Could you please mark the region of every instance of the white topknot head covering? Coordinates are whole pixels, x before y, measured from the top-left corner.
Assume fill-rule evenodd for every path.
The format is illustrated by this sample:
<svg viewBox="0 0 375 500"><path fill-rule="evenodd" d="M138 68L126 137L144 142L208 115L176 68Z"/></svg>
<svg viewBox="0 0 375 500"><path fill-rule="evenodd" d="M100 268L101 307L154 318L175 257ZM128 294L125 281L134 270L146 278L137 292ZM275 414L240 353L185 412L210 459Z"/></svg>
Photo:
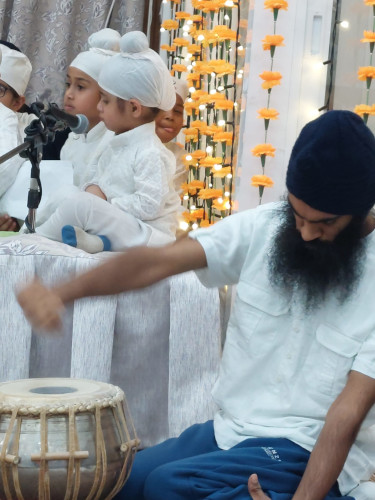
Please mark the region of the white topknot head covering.
<svg viewBox="0 0 375 500"><path fill-rule="evenodd" d="M70 66L78 69L85 73L96 81L98 81L101 69L105 62L112 56L119 52L120 48L119 43L121 39L121 35L116 31L110 28L106 28L92 34L88 39L89 49L90 50L79 53L70 65Z"/></svg>
<svg viewBox="0 0 375 500"><path fill-rule="evenodd" d="M146 35L139 31L133 31L125 34L121 39L120 44L121 53L112 58L103 66L99 79L99 85L105 91L125 100L136 99L143 105L147 107L154 107L167 111L174 107L176 99L176 93L170 73L162 58L154 51L150 49Z"/></svg>
<svg viewBox="0 0 375 500"><path fill-rule="evenodd" d="M0 67L0 79L16 91L18 95L23 96L25 93L31 74L32 66L26 55L16 50L11 49L5 45L1 45L2 57Z"/></svg>
<svg viewBox="0 0 375 500"><path fill-rule="evenodd" d="M187 82L181 79L179 79L175 77L173 77L173 82L175 87L175 91L182 99L184 103L187 98L189 92Z"/></svg>

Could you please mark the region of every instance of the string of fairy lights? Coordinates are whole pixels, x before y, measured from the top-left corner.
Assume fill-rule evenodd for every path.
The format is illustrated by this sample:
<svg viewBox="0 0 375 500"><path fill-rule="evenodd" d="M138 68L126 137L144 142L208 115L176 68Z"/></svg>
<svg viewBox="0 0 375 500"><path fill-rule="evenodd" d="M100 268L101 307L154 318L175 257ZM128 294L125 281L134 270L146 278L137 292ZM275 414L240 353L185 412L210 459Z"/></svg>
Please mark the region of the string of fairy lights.
<svg viewBox="0 0 375 500"><path fill-rule="evenodd" d="M242 40L241 28L246 31L246 25L240 21L241 5L240 0L163 0L169 10L168 15L164 13L163 18L170 17L161 24L161 31L168 31L168 43L160 46L167 54L167 64L172 73L180 78L185 78L189 88L189 96L185 104L187 122L183 132L185 139L184 147L186 151L183 159L187 170L187 182L182 185L182 202L185 208L183 229L209 226L232 212L233 180L236 163L236 147L239 118L237 97L240 91L244 51Z"/></svg>

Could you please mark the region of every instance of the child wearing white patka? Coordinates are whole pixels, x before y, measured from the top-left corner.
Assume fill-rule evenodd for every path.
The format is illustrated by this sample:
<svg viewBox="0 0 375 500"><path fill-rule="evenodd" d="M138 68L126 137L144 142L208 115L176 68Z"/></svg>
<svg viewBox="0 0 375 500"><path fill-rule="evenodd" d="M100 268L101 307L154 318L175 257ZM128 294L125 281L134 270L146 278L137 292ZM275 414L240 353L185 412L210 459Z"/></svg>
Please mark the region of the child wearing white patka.
<svg viewBox="0 0 375 500"><path fill-rule="evenodd" d="M5 45L1 44L1 49L2 57L0 67L0 156L4 155L24 142L24 129L36 116L18 112L25 103L25 99L24 95L31 75L32 67L30 62L26 55L19 51L12 49ZM26 160L17 154L11 158L0 164L0 212L4 212L4 208L2 207L1 198L15 181L19 170L22 164ZM13 227L8 228L12 231Z"/></svg>
<svg viewBox="0 0 375 500"><path fill-rule="evenodd" d="M108 59L119 52L120 34L112 29L106 28L93 34L88 38L89 50L79 53L69 66L67 75L66 90L64 96L64 110L71 114L83 114L88 118L89 127L86 133L78 134L71 132L60 153L60 159L73 162L73 181L75 186L81 187L95 176L98 159L115 133L108 130L105 125L100 119L97 107L100 99L100 91L98 81L101 69Z"/></svg>
<svg viewBox="0 0 375 500"><path fill-rule="evenodd" d="M103 67L100 74L101 100L98 107L101 118L109 130L116 134L99 160L96 178L86 188L86 192L78 194L64 202L48 221L37 229L38 234L75 246L92 253L109 249L119 251L132 246L144 244L155 246L174 241L180 201L172 183L176 165L174 155L165 148L155 132L155 118L160 109L169 110L175 105L176 95L172 78L166 66L158 54L149 48L146 36L142 32L132 31L123 36L120 43L121 53L111 58Z"/></svg>

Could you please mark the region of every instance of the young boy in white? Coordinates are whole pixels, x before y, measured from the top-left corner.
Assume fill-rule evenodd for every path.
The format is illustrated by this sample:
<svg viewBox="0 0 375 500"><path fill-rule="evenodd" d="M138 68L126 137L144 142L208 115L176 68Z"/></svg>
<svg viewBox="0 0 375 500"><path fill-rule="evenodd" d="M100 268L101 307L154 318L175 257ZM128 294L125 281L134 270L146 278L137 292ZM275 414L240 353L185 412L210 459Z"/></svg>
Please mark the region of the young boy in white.
<svg viewBox="0 0 375 500"><path fill-rule="evenodd" d="M71 161L73 165L73 181L75 186L81 187L93 178L99 157L114 134L106 128L105 124L101 121L97 107L100 100L100 91L98 81L100 72L104 64L109 58L119 51L120 34L112 29L106 28L91 35L88 40L89 50L79 53L69 66L67 74L66 87L64 98L64 110L71 114L83 114L89 119L89 130L84 134L77 134L71 132L60 153L61 160Z"/></svg>
<svg viewBox="0 0 375 500"><path fill-rule="evenodd" d="M188 90L187 83L182 80L174 78L174 82L176 94L176 101L175 105L171 110L159 112L155 120L156 126L156 133L167 149L173 153L176 159L176 171L174 177L174 184L176 192L180 192L182 183L187 182L188 172L182 158L187 152L186 150L174 141L182 129L184 121L184 103L188 95Z"/></svg>
<svg viewBox="0 0 375 500"><path fill-rule="evenodd" d="M0 66L0 156L4 155L24 142L24 129L35 116L24 113L20 113L19 111L25 103L25 99L24 95L31 75L32 67L30 62L26 55L19 51L12 49L5 45L1 44L1 48L2 58ZM17 155L0 164L0 213L5 211L2 207L1 198L14 182L21 166L25 159ZM12 230L16 229L17 223L8 216L4 214L0 216L0 226L6 225L1 230Z"/></svg>
<svg viewBox="0 0 375 500"><path fill-rule="evenodd" d="M37 229L37 233L53 239L67 243L92 253L111 248L115 251L136 245L145 244L153 246L162 245L174 239L180 201L172 183L176 165L174 155L165 148L155 132L155 118L159 110L170 110L175 105L176 95L172 78L166 66L158 54L149 48L146 36L141 32L132 31L123 36L120 43L121 53L111 58L103 67L100 74L101 100L98 107L101 118L109 130L116 133L99 160L96 178L86 188L86 192L77 194L64 202L48 220Z"/></svg>

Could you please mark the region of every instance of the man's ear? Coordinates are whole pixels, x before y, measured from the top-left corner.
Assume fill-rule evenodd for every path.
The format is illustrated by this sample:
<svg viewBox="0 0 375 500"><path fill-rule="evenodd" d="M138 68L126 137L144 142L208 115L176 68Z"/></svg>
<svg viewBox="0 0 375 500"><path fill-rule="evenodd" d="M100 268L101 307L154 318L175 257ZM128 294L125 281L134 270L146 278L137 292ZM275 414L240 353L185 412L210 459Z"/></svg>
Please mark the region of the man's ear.
<svg viewBox="0 0 375 500"><path fill-rule="evenodd" d="M131 108L132 113L135 118L139 118L141 116L142 112L142 106L138 100L136 99L130 99L129 101Z"/></svg>
<svg viewBox="0 0 375 500"><path fill-rule="evenodd" d="M11 104L11 109L16 112L18 112L22 107L25 103L25 96L17 96L19 97L14 97Z"/></svg>

